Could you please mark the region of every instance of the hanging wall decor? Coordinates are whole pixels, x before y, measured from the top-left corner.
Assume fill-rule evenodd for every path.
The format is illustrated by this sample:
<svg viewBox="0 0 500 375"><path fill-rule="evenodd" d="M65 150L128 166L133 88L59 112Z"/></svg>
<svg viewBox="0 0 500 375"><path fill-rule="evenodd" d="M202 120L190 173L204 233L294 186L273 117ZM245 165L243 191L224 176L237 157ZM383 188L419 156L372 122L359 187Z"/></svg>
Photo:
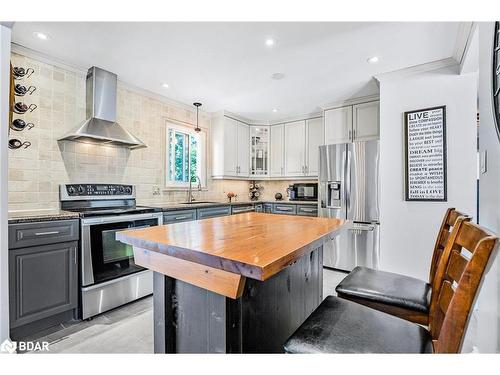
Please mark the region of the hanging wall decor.
<svg viewBox="0 0 500 375"><path fill-rule="evenodd" d="M446 149L446 105L430 108L406 112L404 114L405 152L405 201L447 201Z"/></svg>
<svg viewBox="0 0 500 375"><path fill-rule="evenodd" d="M493 69L492 76L492 85L493 105L493 109L496 126L497 134L500 140L500 22L496 21L495 24L493 49L492 54L493 58L492 65Z"/></svg>

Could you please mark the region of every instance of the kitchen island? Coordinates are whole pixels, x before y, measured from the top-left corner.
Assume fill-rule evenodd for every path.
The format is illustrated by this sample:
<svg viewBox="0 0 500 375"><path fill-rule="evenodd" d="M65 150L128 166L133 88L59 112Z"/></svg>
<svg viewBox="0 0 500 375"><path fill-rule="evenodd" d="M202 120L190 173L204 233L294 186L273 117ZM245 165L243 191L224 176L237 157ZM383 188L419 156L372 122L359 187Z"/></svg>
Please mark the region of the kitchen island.
<svg viewBox="0 0 500 375"><path fill-rule="evenodd" d="M322 244L343 229L344 221L337 219L275 215L252 212L238 215L118 232L117 239L133 246L135 263L154 271L154 348L156 353L282 353L282 344L322 301Z"/></svg>

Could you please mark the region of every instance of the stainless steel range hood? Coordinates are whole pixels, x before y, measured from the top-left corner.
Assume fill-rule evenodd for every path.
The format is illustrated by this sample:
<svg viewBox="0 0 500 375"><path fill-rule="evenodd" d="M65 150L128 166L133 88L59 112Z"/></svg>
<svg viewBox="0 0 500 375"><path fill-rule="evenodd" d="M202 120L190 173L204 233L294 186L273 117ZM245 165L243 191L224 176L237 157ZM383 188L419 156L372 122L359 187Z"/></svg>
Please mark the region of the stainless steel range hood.
<svg viewBox="0 0 500 375"><path fill-rule="evenodd" d="M116 121L117 76L116 74L104 70L96 67L93 67L88 70L86 81L86 98L87 120L59 140L67 140L115 145L134 149L147 147L144 143L121 126Z"/></svg>

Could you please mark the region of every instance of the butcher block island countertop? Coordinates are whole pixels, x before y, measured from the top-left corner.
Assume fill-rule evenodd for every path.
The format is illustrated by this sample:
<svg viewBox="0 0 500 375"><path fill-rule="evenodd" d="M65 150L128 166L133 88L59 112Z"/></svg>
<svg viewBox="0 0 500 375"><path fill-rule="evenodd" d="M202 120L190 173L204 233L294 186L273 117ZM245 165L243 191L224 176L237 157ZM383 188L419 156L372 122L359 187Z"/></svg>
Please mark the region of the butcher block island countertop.
<svg viewBox="0 0 500 375"><path fill-rule="evenodd" d="M339 233L345 222L337 219L268 214L251 212L242 214L118 232L117 239L133 246L135 263L154 271L155 339L155 352L280 352L282 341L297 328L322 300L322 245ZM269 340L269 330L277 329L273 340ZM195 328L198 333L193 337L192 333ZM254 331L260 325L262 331Z"/></svg>

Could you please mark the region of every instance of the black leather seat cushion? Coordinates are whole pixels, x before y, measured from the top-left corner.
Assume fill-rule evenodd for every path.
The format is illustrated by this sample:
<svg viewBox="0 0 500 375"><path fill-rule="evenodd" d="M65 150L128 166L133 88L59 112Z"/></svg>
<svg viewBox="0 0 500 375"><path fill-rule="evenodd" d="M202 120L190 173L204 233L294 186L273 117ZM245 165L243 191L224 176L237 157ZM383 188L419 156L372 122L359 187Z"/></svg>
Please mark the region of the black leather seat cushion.
<svg viewBox="0 0 500 375"><path fill-rule="evenodd" d="M328 296L320 305L286 342L284 348L286 353L432 353L432 340L428 331L421 326L359 304L332 296Z"/></svg>
<svg viewBox="0 0 500 375"><path fill-rule="evenodd" d="M336 288L337 293L387 304L424 313L428 313L430 304L431 288L430 284L418 279L393 273L375 270L364 267L357 267L347 276L346 276Z"/></svg>

